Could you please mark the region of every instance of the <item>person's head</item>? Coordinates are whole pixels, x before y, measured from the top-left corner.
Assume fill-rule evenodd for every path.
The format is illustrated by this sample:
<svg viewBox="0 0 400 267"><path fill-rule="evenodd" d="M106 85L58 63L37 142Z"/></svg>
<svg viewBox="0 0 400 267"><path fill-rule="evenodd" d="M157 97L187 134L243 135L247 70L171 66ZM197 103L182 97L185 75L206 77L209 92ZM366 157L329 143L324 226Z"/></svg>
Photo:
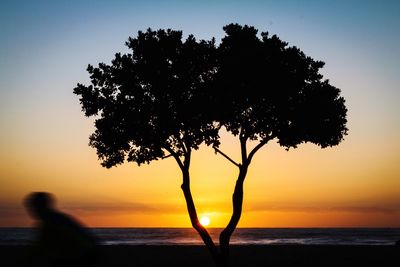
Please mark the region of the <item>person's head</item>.
<svg viewBox="0 0 400 267"><path fill-rule="evenodd" d="M54 205L55 201L53 195L49 193L45 192L32 192L26 197L25 201L25 205L27 208L31 216L38 219L42 220L46 218L50 211L54 210Z"/></svg>

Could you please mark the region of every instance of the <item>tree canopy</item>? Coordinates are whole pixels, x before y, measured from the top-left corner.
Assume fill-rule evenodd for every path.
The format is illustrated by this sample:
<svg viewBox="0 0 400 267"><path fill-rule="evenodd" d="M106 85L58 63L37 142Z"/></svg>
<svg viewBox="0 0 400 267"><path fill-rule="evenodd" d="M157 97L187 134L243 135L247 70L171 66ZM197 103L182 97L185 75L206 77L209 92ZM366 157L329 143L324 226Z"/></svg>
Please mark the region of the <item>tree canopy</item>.
<svg viewBox="0 0 400 267"><path fill-rule="evenodd" d="M98 67L88 66L92 85L86 86L79 83L73 92L80 97L81 104L86 116L96 116L96 131L90 136L90 145L96 148L103 166L110 167L122 163L125 159L142 164L166 156L165 152L171 149L180 156L189 148L197 149L202 142L218 147L219 141L218 131L222 125L235 135L240 134L242 138L264 141L277 138L280 145L287 148L294 147L303 142L311 142L323 147L337 145L346 133L346 108L339 89L329 84L319 72L324 63L307 56L299 49L282 41L276 35L270 36L267 32L258 37L256 28L231 24L224 27L226 34L218 48L213 41L198 41L191 35L182 42L182 31L166 30L139 32L136 38L129 38L126 44L132 51L131 55L117 53L111 65L100 63Z"/></svg>
<svg viewBox="0 0 400 267"><path fill-rule="evenodd" d="M261 33L261 39L257 35L257 30L252 27L231 24L224 27L226 34L218 49L218 58L219 66L216 76L216 89L219 100L219 120L227 129L235 135L240 134L242 138L251 139L268 140L277 138L280 145L287 148L294 147L303 142L311 142L323 147L337 145L343 138L347 131L346 124L346 108L339 89L329 84L329 80L324 80L319 71L325 64L320 61L316 61L305 55L299 48L289 46L275 35L270 37L268 32Z"/></svg>
<svg viewBox="0 0 400 267"><path fill-rule="evenodd" d="M117 53L111 65L100 63L97 69L90 65L87 69L90 75L92 85L86 86L79 83L73 92L80 96L81 105L86 116L96 116L95 126L96 130L90 137L90 145L96 148L99 157L102 161L102 165L108 168L121 163L126 159L140 164L164 157L165 150L174 152L181 157L188 148L197 149L202 142L209 144L218 144L218 129L214 123L210 113L205 110L207 106L207 93L212 85L213 73L215 72L216 52L214 41L197 41L191 34L186 40L182 42L182 31L164 30L153 31L149 29L145 32L139 32L137 38L130 38L126 43L133 53L122 55Z"/></svg>

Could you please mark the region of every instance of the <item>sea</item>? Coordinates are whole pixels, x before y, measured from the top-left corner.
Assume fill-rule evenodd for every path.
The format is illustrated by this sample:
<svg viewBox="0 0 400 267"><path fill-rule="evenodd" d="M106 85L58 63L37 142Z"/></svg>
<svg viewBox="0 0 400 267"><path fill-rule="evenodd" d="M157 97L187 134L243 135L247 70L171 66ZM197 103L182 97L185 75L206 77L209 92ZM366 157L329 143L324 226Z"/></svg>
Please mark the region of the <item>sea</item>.
<svg viewBox="0 0 400 267"><path fill-rule="evenodd" d="M383 245L393 245L400 240L400 228L237 228L231 239L231 245ZM87 228L98 239L100 244L105 245L195 245L203 245L202 241L193 228ZM0 245L28 245L34 240L37 230L33 228L0 228ZM218 241L218 236L222 229L216 228L207 229L215 241Z"/></svg>

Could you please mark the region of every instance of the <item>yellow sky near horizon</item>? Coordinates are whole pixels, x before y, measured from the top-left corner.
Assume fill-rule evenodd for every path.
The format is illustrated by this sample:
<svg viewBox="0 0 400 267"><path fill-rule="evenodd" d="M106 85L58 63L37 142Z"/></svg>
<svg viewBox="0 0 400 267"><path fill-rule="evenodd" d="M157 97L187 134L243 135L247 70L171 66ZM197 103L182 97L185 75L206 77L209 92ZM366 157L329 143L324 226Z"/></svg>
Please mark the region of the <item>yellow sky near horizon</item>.
<svg viewBox="0 0 400 267"><path fill-rule="evenodd" d="M257 153L250 167L245 184L243 214L238 227L399 227L400 183L398 177L400 170L398 150L388 150L382 143L371 146L368 153L353 140L350 134L343 143L336 147L323 149L311 144L304 144L287 152L273 141ZM190 227L190 223L185 207L185 202L180 188L181 173L174 160L170 158L139 166L129 163L110 169L102 168L97 160L94 149L82 144L78 144L80 153L70 153L67 149L61 158L51 158L54 147L36 144L42 148L41 157L35 157L33 151L25 153L25 158L1 153L0 170L8 179L0 178L1 185L0 198L3 204L1 212L10 216L3 216L0 226L28 226L33 223L24 210L21 203L25 195L32 191L48 191L56 195L60 209L77 217L89 227ZM191 169L191 183L193 196L197 207L199 216L206 215L211 219L210 227L223 227L228 222L231 212L231 197L237 173L237 168L221 156L215 154L211 148L204 146L193 153ZM234 158L238 158L239 147L235 138L224 131L222 149ZM87 137L83 136L78 143L85 143ZM4 203L10 203L7 210ZM376 158L377 154L384 156Z"/></svg>

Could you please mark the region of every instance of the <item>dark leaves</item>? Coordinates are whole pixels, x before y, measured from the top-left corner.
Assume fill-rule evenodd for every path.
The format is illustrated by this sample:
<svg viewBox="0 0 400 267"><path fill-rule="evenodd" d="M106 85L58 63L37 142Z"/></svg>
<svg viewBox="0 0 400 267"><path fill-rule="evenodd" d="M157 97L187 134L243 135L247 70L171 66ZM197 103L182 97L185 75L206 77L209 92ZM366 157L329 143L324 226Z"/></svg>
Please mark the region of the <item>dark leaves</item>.
<svg viewBox="0 0 400 267"><path fill-rule="evenodd" d="M224 27L226 34L219 47L215 47L215 41L197 41L191 34L186 40L182 40L182 31L164 30L139 32L136 38L129 38L126 44L131 50L130 54L116 54L110 65L100 63L98 67L88 66L91 82L89 86L78 84L74 91L80 98L81 105L86 116L97 116L95 132L90 136L90 145L96 149L103 166L110 167L120 164L127 160L142 164L164 157L166 148L180 156L198 148L201 143L217 147L219 143L219 129L223 126L233 134L249 140L265 140L276 137L280 145L287 148L294 147L303 142L312 142L322 147L337 145L347 133L346 122L347 110L339 89L329 84L318 71L325 64L307 56L298 48L289 46L275 35L270 37L267 33L261 33L261 39L257 34L257 30L253 27L231 24Z"/></svg>
<svg viewBox="0 0 400 267"><path fill-rule="evenodd" d="M346 122L346 116L347 110L344 104L344 100L340 95L340 90L330 85L318 71L325 63L308 58L298 47L291 47L276 36L269 37L268 33L262 33L259 39L257 35L257 30L251 27L233 24L224 27L226 34L219 48L219 67L216 76L216 91L215 95L219 102L218 120L231 132L235 135L241 134L252 140L275 137L281 145L287 148L294 147L303 142L312 142L322 147L337 145L347 133Z"/></svg>
<svg viewBox="0 0 400 267"><path fill-rule="evenodd" d="M164 30L153 31L149 29L145 32L139 32L137 38L130 38L126 44L133 52L126 55L116 54L110 65L102 63L96 68L89 65L88 69L92 85L86 86L80 84L74 89L74 93L80 96L82 107L87 116L100 115L95 124L96 130L90 138L90 145L96 148L99 157L102 161L103 166L110 167L121 163L126 159L140 164L149 162L164 156L164 149L167 145L178 155L182 155L192 149L197 149L202 142L209 144L217 143L218 131L209 112L203 112L206 106L212 79L212 72L215 67L215 49L214 42L197 41L192 35L182 42L182 31Z"/></svg>

